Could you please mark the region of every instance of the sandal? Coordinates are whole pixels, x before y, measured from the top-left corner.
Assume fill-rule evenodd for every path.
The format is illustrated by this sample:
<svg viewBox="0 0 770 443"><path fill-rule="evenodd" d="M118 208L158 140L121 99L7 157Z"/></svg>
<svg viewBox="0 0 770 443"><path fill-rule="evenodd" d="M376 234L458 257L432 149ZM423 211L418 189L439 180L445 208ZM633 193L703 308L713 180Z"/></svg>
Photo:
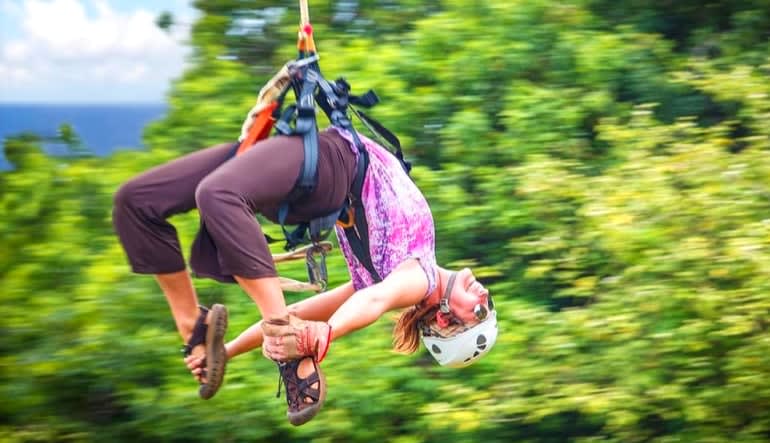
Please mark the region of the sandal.
<svg viewBox="0 0 770 443"><path fill-rule="evenodd" d="M290 423L295 426L299 426L311 420L320 410L325 400L326 394L326 381L324 375L315 359L312 359L315 371L306 378L300 378L298 371L302 359L285 362L277 362L280 374L278 390L276 397L280 396L282 382L286 388L286 398L288 407L287 414ZM317 388L312 387L317 384Z"/></svg>
<svg viewBox="0 0 770 443"><path fill-rule="evenodd" d="M199 305L200 314L196 322L191 339L182 350L185 357L189 356L197 345L205 344L206 356L203 362L203 370L201 376L207 379L206 383L200 382L199 395L202 399L209 399L215 395L222 383L224 377L227 359L224 343L224 338L227 327L228 318L225 306L215 303L211 308L211 319L209 324L205 323L209 310Z"/></svg>

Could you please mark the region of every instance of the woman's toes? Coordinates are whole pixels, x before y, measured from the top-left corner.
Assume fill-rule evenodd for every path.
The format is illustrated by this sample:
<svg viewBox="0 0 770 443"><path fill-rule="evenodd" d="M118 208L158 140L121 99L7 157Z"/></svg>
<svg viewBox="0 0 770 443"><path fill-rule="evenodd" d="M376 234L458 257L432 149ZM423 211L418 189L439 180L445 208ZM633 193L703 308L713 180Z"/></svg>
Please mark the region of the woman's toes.
<svg viewBox="0 0 770 443"><path fill-rule="evenodd" d="M204 356L194 356L192 355L185 358L185 363L189 370L193 370L194 368L201 367L205 358Z"/></svg>
<svg viewBox="0 0 770 443"><path fill-rule="evenodd" d="M205 373L205 369L201 367L195 367L197 368L192 368L190 371L194 378L200 382L201 383L206 383Z"/></svg>
<svg viewBox="0 0 770 443"><path fill-rule="evenodd" d="M201 383L206 383L205 374L205 355L195 355L193 354L184 358L185 364L193 376Z"/></svg>
<svg viewBox="0 0 770 443"><path fill-rule="evenodd" d="M206 381L203 376L204 370L201 368L197 368L191 371L195 379L202 383L205 383Z"/></svg>

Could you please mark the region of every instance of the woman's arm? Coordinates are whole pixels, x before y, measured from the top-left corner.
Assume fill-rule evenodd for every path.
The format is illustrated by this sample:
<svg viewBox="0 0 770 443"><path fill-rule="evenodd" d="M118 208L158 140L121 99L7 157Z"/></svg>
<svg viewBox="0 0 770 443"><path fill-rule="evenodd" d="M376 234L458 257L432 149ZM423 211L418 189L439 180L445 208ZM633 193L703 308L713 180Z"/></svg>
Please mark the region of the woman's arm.
<svg viewBox="0 0 770 443"><path fill-rule="evenodd" d="M327 292L322 293L288 306L290 313L305 320L326 321L332 326L332 340L372 324L386 312L415 305L425 297L428 287L428 281L424 271L416 259L412 259L401 264L381 282L355 292L351 281ZM263 338L260 321L240 334L237 338L226 344L227 355L229 359L262 346Z"/></svg>
<svg viewBox="0 0 770 443"><path fill-rule="evenodd" d="M331 290L311 297L295 303L287 307L290 313L305 320L328 321L334 312L354 294L354 285L350 281ZM261 346L263 342L261 321L254 324L244 331L235 339L226 344L226 348L228 359L250 351Z"/></svg>
<svg viewBox="0 0 770 443"><path fill-rule="evenodd" d="M332 328L332 340L372 324L386 312L396 309L404 308L418 304L425 297L429 283L424 271L416 259L412 259L401 264L381 282L358 291L347 299L334 313L328 321Z"/></svg>

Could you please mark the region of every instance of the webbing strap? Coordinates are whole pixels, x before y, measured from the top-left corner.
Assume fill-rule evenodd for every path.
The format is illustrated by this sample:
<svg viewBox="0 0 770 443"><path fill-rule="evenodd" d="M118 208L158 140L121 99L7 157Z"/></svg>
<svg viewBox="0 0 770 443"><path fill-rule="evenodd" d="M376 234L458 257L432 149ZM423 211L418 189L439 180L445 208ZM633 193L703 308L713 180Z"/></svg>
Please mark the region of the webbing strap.
<svg viewBox="0 0 770 443"><path fill-rule="evenodd" d="M318 132L315 113L314 93L320 77L311 65L304 67L301 86L297 87L299 94L296 105L291 105L285 110L276 126L276 130L283 135L295 134L303 136L303 161L301 170L294 187L286 198L279 206L278 220L287 241L285 248L289 250L306 241L307 230L311 227L311 240L318 241L323 239L321 230L312 229L319 223L300 223L292 232L288 232L285 225L291 204L300 198L313 192L317 183L318 145ZM296 118L293 130L289 122L296 114Z"/></svg>
<svg viewBox="0 0 770 443"><path fill-rule="evenodd" d="M285 249L290 250L303 243L307 242L308 233L310 241L314 243L319 242L327 238L330 234L341 214L346 212L347 205L326 215L314 218L308 222L303 222L296 225L295 229L290 232L285 227L291 204L287 201L283 201L278 209L278 221L283 231L287 243Z"/></svg>
<svg viewBox="0 0 770 443"><path fill-rule="evenodd" d="M409 175L412 167L411 163L405 160L400 142L398 138L378 121L364 113L363 111L356 109L351 106L350 109L373 134L378 137L385 140L395 151L394 155L396 156L405 172Z"/></svg>
<svg viewBox="0 0 770 443"><path fill-rule="evenodd" d="M318 133L315 112L314 92L318 81L318 76L314 70L306 68L302 87L297 107L297 117L295 127L295 133L303 135L304 156L303 167L298 184L303 193L309 194L315 187L317 181L316 176L317 172L318 154Z"/></svg>
<svg viewBox="0 0 770 443"><path fill-rule="evenodd" d="M287 242L286 249L292 249L307 241L308 231L311 242L317 242L327 237L337 220L345 219L348 208L347 204L337 211L300 224L290 233L285 226L291 204L301 197L308 195L314 190L317 182L318 146L318 131L315 112L316 103L321 107L332 125L346 130L350 134L359 153L355 179L350 192L350 203L354 216L354 223L343 230L353 253L375 282L383 281L373 264L371 256L367 220L361 194L369 160L368 153L347 114L347 108L351 109L374 134L384 139L395 151L396 156L408 174L411 167L409 163L404 161L399 139L376 121L362 112L349 107L350 103L369 108L380 100L371 90L361 97L349 96L349 85L341 78L333 84L322 78L315 62L302 68L301 82L293 82L294 92L298 95L296 105L288 106L275 126L277 132L285 135L294 134L303 136L304 159L301 172L294 187L288 197L279 206L278 219ZM296 116L294 128L289 123ZM309 273L312 260L308 260Z"/></svg>
<svg viewBox="0 0 770 443"><path fill-rule="evenodd" d="M319 241L328 237L340 216L340 213L344 211L344 206L341 210L337 210L329 214L312 219L309 223L309 230L311 239L314 240Z"/></svg>
<svg viewBox="0 0 770 443"><path fill-rule="evenodd" d="M362 199L362 188L369 162L368 153L359 137L346 113L348 106L348 93L349 87L345 81L337 81L338 95L332 86L325 79L320 79L318 84L326 103L331 106L322 106L332 124L348 131L352 138L359 154L357 164L356 176L351 191L351 202L354 212L354 224L343 229L352 251L358 260L366 269L375 282L383 281L373 264L370 251L368 224ZM346 212L344 207L339 218L345 217Z"/></svg>
<svg viewBox="0 0 770 443"><path fill-rule="evenodd" d="M366 150L361 147L359 149L359 159L357 165L357 171L351 193L353 197L352 205L354 209L354 218L355 222L352 226L344 228L344 232L352 251L361 264L366 268L372 278L376 282L381 282L382 278L374 267L371 257L368 230L368 224L362 199L362 190L366 172L369 163L368 154Z"/></svg>

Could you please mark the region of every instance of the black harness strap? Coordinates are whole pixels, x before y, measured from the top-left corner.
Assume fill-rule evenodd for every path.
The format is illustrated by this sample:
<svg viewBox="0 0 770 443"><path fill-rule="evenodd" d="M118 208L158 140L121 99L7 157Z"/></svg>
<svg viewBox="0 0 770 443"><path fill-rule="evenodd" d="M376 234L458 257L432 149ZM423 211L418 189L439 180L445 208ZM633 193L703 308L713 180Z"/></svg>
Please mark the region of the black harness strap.
<svg viewBox="0 0 770 443"><path fill-rule="evenodd" d="M314 93L319 77L314 69L306 69L304 79L298 102L295 129L295 133L303 135L304 157L303 168L296 187L305 195L310 194L314 189L317 183L318 141L318 131L316 122Z"/></svg>
<svg viewBox="0 0 770 443"><path fill-rule="evenodd" d="M351 104L368 108L378 103L379 99L372 90L361 96L349 95L350 85L341 77L332 84L321 76L317 62L304 64L293 73L292 88L297 98L297 103L286 107L282 113L277 108L274 115L281 115L275 125L276 132L285 135L299 135L303 136L304 158L302 168L293 189L279 207L278 219L286 239L286 249L290 250L309 241L316 245L328 236L339 219L353 254L370 274L375 282L381 282L382 278L373 266L370 250L367 220L361 194L370 156L347 115L348 107L374 135L389 144L405 171L409 173L411 165L404 160L400 143L397 137L378 122L361 111L353 108ZM315 109L316 103L324 111L332 125L346 130L350 134L359 153L355 178L348 199L341 209L298 225L291 233L284 226L293 203L313 192L317 184L318 144L318 131ZM312 282L326 283L325 251L321 248L314 248L321 250L321 264L317 264L312 256L308 254L308 271ZM348 209L352 209L353 223L347 223Z"/></svg>
<svg viewBox="0 0 770 443"><path fill-rule="evenodd" d="M405 172L409 175L411 171L412 166L411 162L406 161L404 157L401 145L399 140L395 135L376 120L370 117L362 111L354 108L351 105L350 109L372 133L382 140L384 140L395 150L394 154L400 163Z"/></svg>
<svg viewBox="0 0 770 443"><path fill-rule="evenodd" d="M290 250L307 241L306 236L311 223L301 223L291 232L287 231L285 224L291 205L300 198L310 194L314 190L317 182L318 144L318 132L315 114L315 102L314 95L320 76L316 71L316 66L312 64L301 68L301 85L295 79L292 83L297 97L297 104L288 106L275 126L278 133L285 135L301 135L303 139L303 146L304 156L301 171L291 192L279 206L278 219L287 242L284 249ZM311 240L319 241L329 235L323 236L320 228L314 237L311 229ZM294 119L295 123L292 129L290 122ZM325 220L332 214L321 218Z"/></svg>
<svg viewBox="0 0 770 443"><path fill-rule="evenodd" d="M362 188L369 162L368 153L365 149L360 148L359 153L356 176L351 191L350 204L354 211L354 223L344 228L344 232L352 251L361 264L365 267L375 282L383 281L381 277L374 267L371 257L368 230L368 224L362 199ZM347 211L345 213L343 221L347 221Z"/></svg>

